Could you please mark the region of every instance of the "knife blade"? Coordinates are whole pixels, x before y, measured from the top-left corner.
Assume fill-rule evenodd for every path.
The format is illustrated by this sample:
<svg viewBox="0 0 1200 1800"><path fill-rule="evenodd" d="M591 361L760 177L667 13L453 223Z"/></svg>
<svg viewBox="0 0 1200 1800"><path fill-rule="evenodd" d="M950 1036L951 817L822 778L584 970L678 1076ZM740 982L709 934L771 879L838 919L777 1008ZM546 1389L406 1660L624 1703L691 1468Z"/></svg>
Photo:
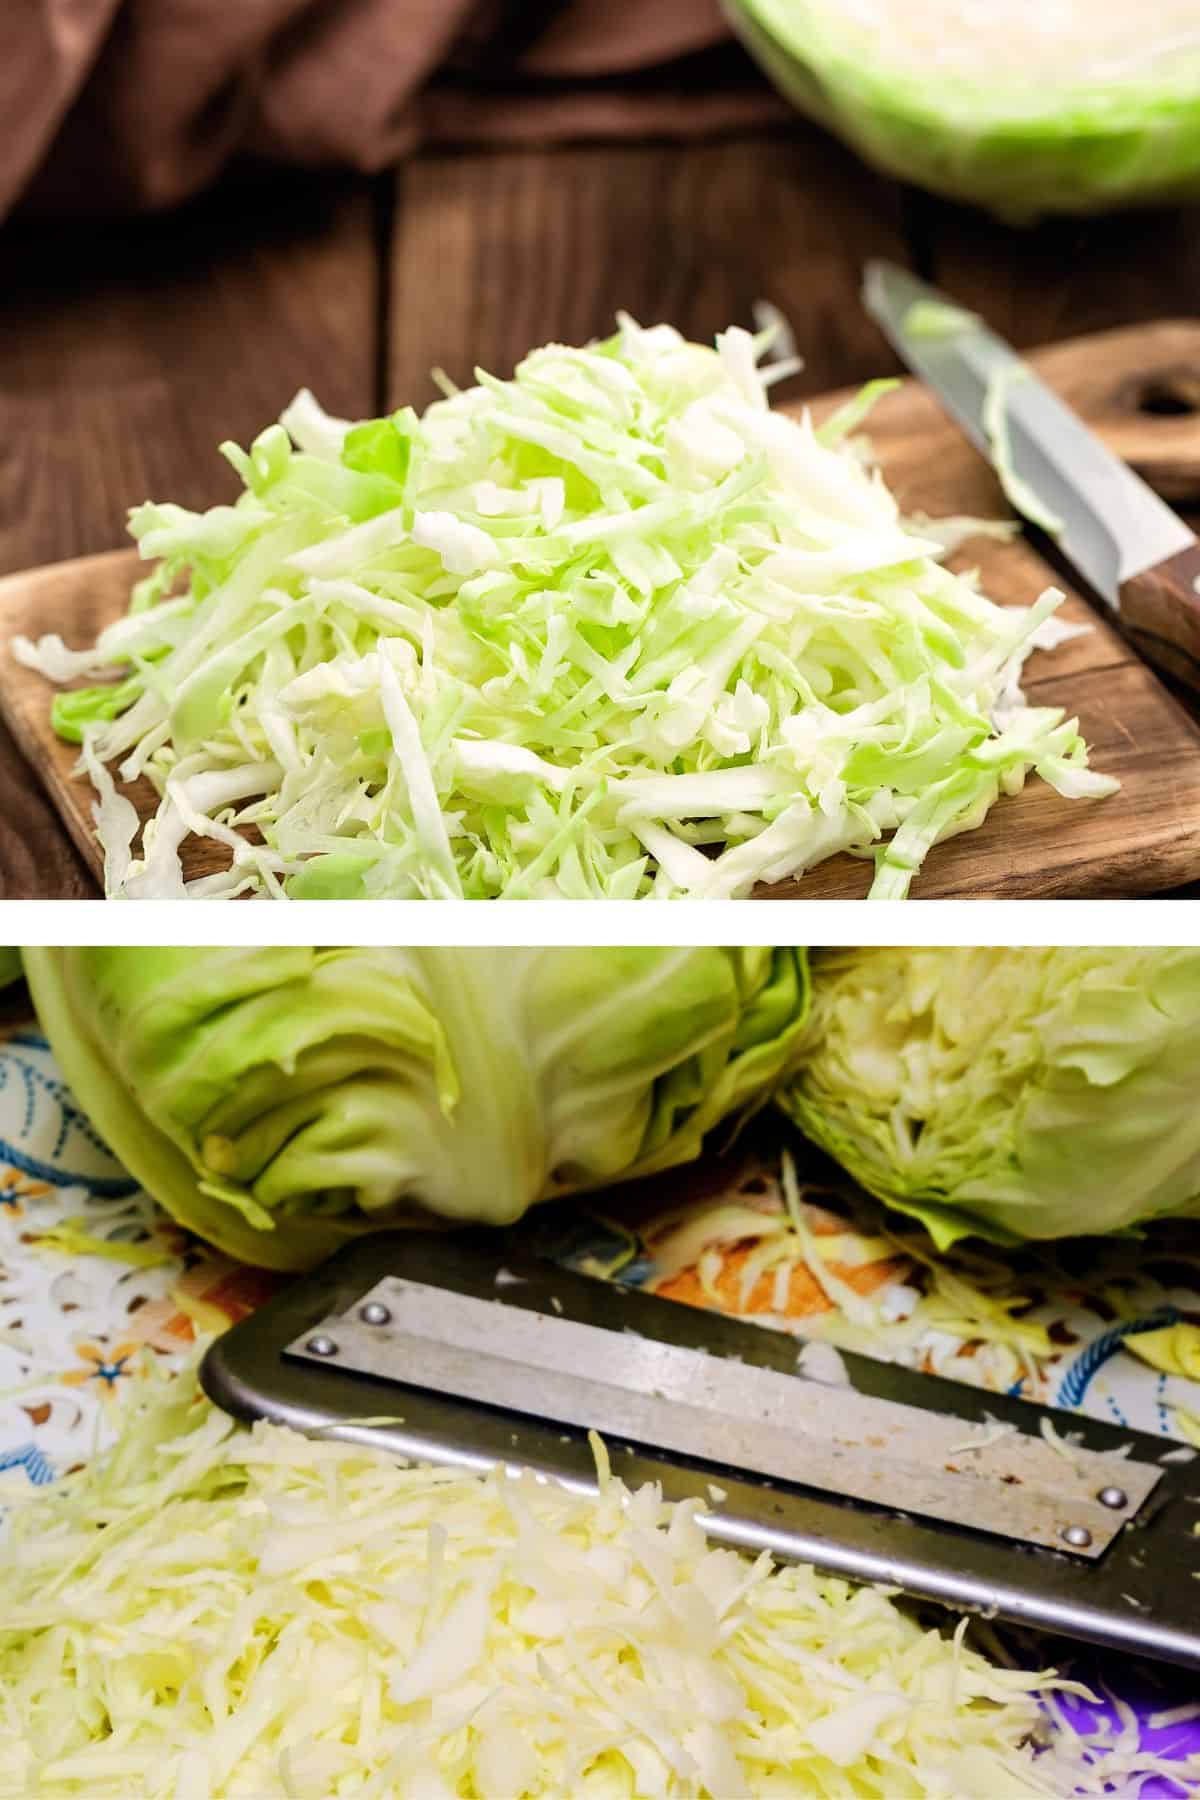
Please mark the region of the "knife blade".
<svg viewBox="0 0 1200 1800"><path fill-rule="evenodd" d="M1200 545L1195 533L1130 467L1113 454L1015 352L981 320L905 270L878 260L867 266L863 296L865 308L909 368L933 391L948 414L995 467L997 446L988 407L1002 406L1010 464L1000 475L1013 506L1040 524L1039 511L1059 521L1053 536L1058 548L1094 591L1108 605L1148 659L1200 689ZM940 308L945 329L921 329L917 305Z"/></svg>

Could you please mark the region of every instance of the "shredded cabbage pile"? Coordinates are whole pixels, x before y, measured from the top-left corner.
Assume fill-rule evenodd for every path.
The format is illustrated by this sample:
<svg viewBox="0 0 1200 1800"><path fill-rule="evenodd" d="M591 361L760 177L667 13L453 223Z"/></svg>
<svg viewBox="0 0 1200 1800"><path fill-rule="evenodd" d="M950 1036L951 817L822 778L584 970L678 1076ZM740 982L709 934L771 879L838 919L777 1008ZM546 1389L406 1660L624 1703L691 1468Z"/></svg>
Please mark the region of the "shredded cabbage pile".
<svg viewBox="0 0 1200 1800"><path fill-rule="evenodd" d="M847 441L880 383L819 430L767 408L767 382L790 365L756 366L770 336L731 328L709 349L623 317L614 338L581 350L552 345L531 353L508 382L489 376L429 407L351 426L325 415L306 391L246 451L222 446L246 486L237 503L200 514L150 502L131 513L132 535L159 567L91 650L69 651L58 637L15 641L18 658L58 683L101 673L118 679L58 695L53 717L92 782L110 897L739 897L844 850L875 857L874 897L902 898L934 843L979 824L1000 793L1017 792L1032 769L1067 797L1106 795L1117 784L1090 771L1076 720L1022 702L1019 669L1062 596L1048 590L1032 607L1002 609L936 561L944 546L905 523L883 481ZM110 766L126 781L148 775L160 799L144 833ZM202 838L229 867L186 879L179 850Z"/></svg>
<svg viewBox="0 0 1200 1800"><path fill-rule="evenodd" d="M599 1498L577 1496L532 1477L399 1465L377 1453L264 1425L245 1431L202 1399L193 1368L174 1379L147 1375L119 1442L108 1456L18 1510L0 1560L0 1769L6 1792L97 1800L376 1796L380 1800L516 1800L523 1796L878 1796L888 1800L1069 1794L1087 1765L1080 1742L1064 1733L1039 1755L1028 1740L1045 1725L1038 1692L1086 1693L1077 1684L993 1665L963 1637L928 1630L881 1592L708 1546L691 1505L667 1505L653 1486L630 1493L605 1470Z"/></svg>

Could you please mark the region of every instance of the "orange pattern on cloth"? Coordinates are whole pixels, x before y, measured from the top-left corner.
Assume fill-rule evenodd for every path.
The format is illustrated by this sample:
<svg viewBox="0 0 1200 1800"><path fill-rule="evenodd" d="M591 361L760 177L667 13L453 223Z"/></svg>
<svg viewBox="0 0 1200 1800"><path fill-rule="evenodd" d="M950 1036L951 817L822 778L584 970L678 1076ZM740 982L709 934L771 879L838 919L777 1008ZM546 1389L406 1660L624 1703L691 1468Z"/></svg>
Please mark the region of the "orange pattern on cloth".
<svg viewBox="0 0 1200 1800"><path fill-rule="evenodd" d="M217 1315L228 1325L235 1324L262 1305L285 1284L286 1278L256 1267L241 1264L205 1250L202 1260L183 1274L167 1298L149 1302L132 1316L129 1328L141 1343L166 1354L192 1344L198 1334L195 1318L182 1302L191 1302L198 1311Z"/></svg>
<svg viewBox="0 0 1200 1800"><path fill-rule="evenodd" d="M136 1339L128 1338L109 1346L83 1340L74 1347L81 1362L79 1366L63 1374L61 1379L64 1386L80 1386L94 1381L99 1382L107 1395L113 1393L119 1382L129 1377L133 1372L140 1345Z"/></svg>
<svg viewBox="0 0 1200 1800"><path fill-rule="evenodd" d="M720 1310L733 1315L781 1314L777 1300L776 1273L771 1269L757 1278L743 1303L740 1293L742 1270L758 1243L749 1241L723 1249L723 1264L712 1284L720 1298ZM789 1271L786 1302L781 1315L791 1319L801 1319L832 1310L833 1306L808 1268L799 1262ZM829 1274L865 1298L903 1277L907 1265L897 1259L851 1267L830 1262ZM649 1286L649 1291L687 1304L712 1309L715 1301L702 1284L697 1268L690 1268Z"/></svg>
<svg viewBox="0 0 1200 1800"><path fill-rule="evenodd" d="M26 1201L45 1197L50 1191L49 1185L42 1181L31 1179L18 1169L0 1165L0 1207L5 1207L14 1218L23 1215Z"/></svg>

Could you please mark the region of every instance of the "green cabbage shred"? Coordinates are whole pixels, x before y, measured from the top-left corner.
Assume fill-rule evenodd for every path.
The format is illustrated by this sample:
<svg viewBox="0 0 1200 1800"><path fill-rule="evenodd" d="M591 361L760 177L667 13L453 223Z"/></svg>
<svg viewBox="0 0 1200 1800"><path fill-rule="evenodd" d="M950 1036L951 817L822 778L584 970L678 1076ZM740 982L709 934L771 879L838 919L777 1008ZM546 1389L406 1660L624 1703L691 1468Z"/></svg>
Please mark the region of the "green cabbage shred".
<svg viewBox="0 0 1200 1800"><path fill-rule="evenodd" d="M1064 521L1043 502L1029 483L1015 469L1012 453L1008 413L1008 394L1012 387L1031 375L1028 367L1019 363L1009 363L996 370L989 381L983 406L982 423L992 451L993 465L1004 492L1014 508L1033 524L1052 536L1058 536L1064 528Z"/></svg>
<svg viewBox="0 0 1200 1800"><path fill-rule="evenodd" d="M757 367L770 336L729 329L708 349L623 317L617 335L589 347L534 350L508 382L487 376L427 408L351 425L326 415L305 392L247 450L222 446L245 486L236 504L199 513L149 501L131 513L131 533L159 568L137 587L129 613L81 652L54 636L15 642L17 657L60 685L90 679L55 700L55 728L81 746L111 897L733 898L808 869L840 850L875 859L874 897L903 898L934 844L977 823L1033 770L1066 795L1105 795L1117 784L1090 771L1076 720L1021 700L1019 670L1061 597L1050 591L1029 608L1001 608L940 564L941 543L915 533L847 437L882 383L822 429L767 409L772 368ZM158 804L144 831L115 778L151 780ZM180 851L204 845L207 872L185 871Z"/></svg>
<svg viewBox="0 0 1200 1800"><path fill-rule="evenodd" d="M958 306L938 301L922 299L914 302L907 310L903 323L904 332L911 338L938 340L948 339L983 324L978 315Z"/></svg>

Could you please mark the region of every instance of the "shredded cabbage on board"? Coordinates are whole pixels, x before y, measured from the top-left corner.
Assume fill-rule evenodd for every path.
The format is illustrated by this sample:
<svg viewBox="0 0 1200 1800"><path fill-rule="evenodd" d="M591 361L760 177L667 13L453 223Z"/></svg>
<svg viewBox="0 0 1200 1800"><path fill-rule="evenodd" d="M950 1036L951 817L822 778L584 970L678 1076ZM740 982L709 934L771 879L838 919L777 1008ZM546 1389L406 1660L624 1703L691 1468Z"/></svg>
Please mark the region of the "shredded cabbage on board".
<svg viewBox="0 0 1200 1800"><path fill-rule="evenodd" d="M1051 1726L1043 1704L1055 1694L1087 1696L1080 1683L994 1664L959 1629L933 1630L882 1592L709 1546L692 1503L668 1504L651 1485L631 1493L611 1475L598 1440L599 1496L577 1495L533 1476L402 1465L375 1451L262 1424L247 1432L202 1398L193 1366L175 1378L147 1371L113 1451L15 1512L0 1558L0 1768L10 1793L95 1800L333 1799L466 1800L574 1795L612 1799L813 1795L923 1800L1100 1793L1107 1774L1182 1768L1111 1748L1097 1763L1085 1740Z"/></svg>
<svg viewBox="0 0 1200 1800"><path fill-rule="evenodd" d="M1076 719L1022 700L1020 668L1062 597L1050 589L1028 608L1001 608L938 562L943 544L914 530L847 437L881 384L819 428L768 409L767 384L790 364L759 369L770 335L729 329L709 349L622 316L616 336L581 350L551 345L531 353L508 382L488 376L432 405L353 425L328 417L306 391L249 448L221 447L245 484L237 503L199 514L156 502L133 509L131 532L159 569L136 587L130 612L82 651L53 636L15 642L16 656L57 683L106 677L56 697L55 728L81 746L111 897L736 898L847 850L876 860L872 897L903 898L933 844L980 823L1000 794L1018 792L1031 770L1068 797L1108 795L1118 784L1091 771ZM151 779L159 802L144 831L114 776ZM223 868L185 879L180 848L202 838Z"/></svg>

